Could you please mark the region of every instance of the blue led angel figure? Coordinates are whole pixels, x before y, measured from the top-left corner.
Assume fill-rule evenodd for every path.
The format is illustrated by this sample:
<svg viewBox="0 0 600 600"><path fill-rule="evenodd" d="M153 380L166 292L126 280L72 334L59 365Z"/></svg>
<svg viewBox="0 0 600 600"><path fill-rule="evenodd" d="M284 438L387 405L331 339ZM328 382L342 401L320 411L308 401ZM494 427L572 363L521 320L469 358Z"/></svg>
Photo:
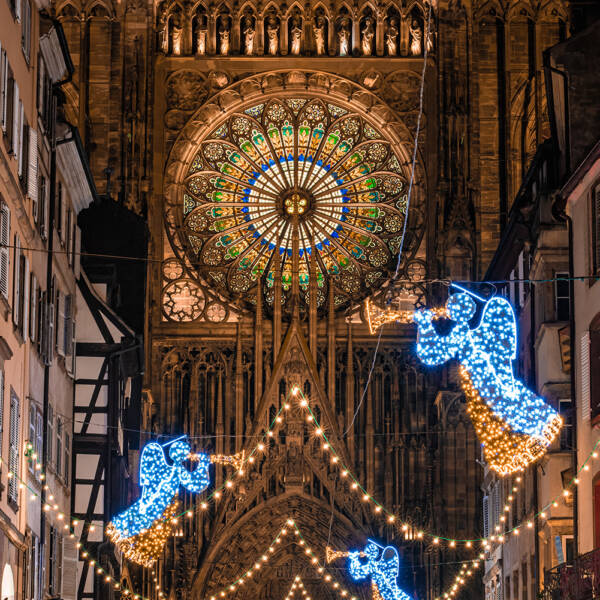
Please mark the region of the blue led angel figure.
<svg viewBox="0 0 600 600"><path fill-rule="evenodd" d="M359 581L370 578L372 587L372 600L410 600L409 596L398 587L397 580L399 569L399 556L397 550L392 546L383 547L369 539L367 545L362 553L356 551L348 553L349 560L348 565L349 573L355 581ZM361 555L366 557L366 563L360 560Z"/></svg>
<svg viewBox="0 0 600 600"><path fill-rule="evenodd" d="M143 449L140 461L140 484L142 488L141 496L134 504L114 518L111 523L121 538L130 538L151 527L154 522L161 517L176 495L180 486L194 493L201 493L209 484L209 473L210 457L205 454L195 454L198 461L196 468L190 472L182 463L190 456L191 448L187 441L180 439L170 444L169 455L174 464L170 465L166 461L164 447L155 442L148 443Z"/></svg>
<svg viewBox="0 0 600 600"><path fill-rule="evenodd" d="M498 440L502 434L506 439L507 431L530 438L524 443L512 438L503 445L502 451L512 447L516 458L510 466L508 458L505 467L497 469L505 474L521 469L551 443L559 431L562 421L558 413L514 376L512 361L516 358L517 342L517 330L514 311L510 303L504 298L494 297L486 301L476 296L485 303L479 325L472 329L469 324L476 311L476 305L471 293L452 293L446 304L447 317L455 323L448 335L439 335L432 324L434 314L429 310L417 311L413 317L418 326L417 354L424 363L431 366L442 364L452 359L458 360L461 366L461 375L467 396L477 396L506 427L498 426L492 433ZM477 409L480 416L484 411Z"/></svg>

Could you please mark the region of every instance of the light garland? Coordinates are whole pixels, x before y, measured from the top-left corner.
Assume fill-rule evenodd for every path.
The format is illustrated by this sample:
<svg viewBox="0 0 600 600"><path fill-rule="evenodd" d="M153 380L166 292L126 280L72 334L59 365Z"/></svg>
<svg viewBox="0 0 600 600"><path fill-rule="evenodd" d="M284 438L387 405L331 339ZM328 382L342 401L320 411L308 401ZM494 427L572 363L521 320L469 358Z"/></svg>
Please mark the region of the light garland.
<svg viewBox="0 0 600 600"><path fill-rule="evenodd" d="M434 545L439 545L443 542L447 543L449 547L455 548L457 544L462 544L467 548L472 548L474 544L479 543L488 548L491 541L504 541L504 534L512 533L516 530L532 527L533 520L529 519L511 528L503 534L477 538L453 538L420 529L415 529L411 523L401 520L368 492L348 466L344 462L341 455L332 444L323 429L302 390L296 387L291 393L299 399L299 404L308 413L307 421L313 424L315 430L315 434L325 440L321 448L331 454L331 464L337 466L340 471L341 477L346 479L350 482L349 489L361 496L362 501L366 504L374 507L373 512L388 523L397 527L404 535L405 539L410 540L421 541L428 537ZM593 459L597 459L599 455L598 448L600 444L600 438L573 478L561 492L545 507L532 518L545 518L547 510L558 505L558 501L570 495L570 488L579 483L578 476L582 470L589 470L588 462ZM510 512L510 506L506 504L504 512ZM520 475L516 480L520 482Z"/></svg>
<svg viewBox="0 0 600 600"><path fill-rule="evenodd" d="M435 598L435 600L445 600L454 598L459 594L461 590L467 583L469 578L475 575L483 559L482 555L477 559L462 563L461 569L456 577L449 590L440 596Z"/></svg>
<svg viewBox="0 0 600 600"><path fill-rule="evenodd" d="M210 596L207 600L219 600L237 592L237 590L248 582L253 580L252 578L259 573L263 567L275 554L277 547L290 532L295 536L299 538L298 545L303 548L303 554L314 568L324 584L328 586L342 598L349 600L358 600L355 596L351 596L349 591L346 589L329 574L321 563L312 549L307 543L296 523L293 519L288 519L266 550L263 554L256 558L254 564L233 582ZM310 600L310 598L305 598L305 600Z"/></svg>
<svg viewBox="0 0 600 600"><path fill-rule="evenodd" d="M562 425L562 420L556 411L514 377L512 361L516 358L517 344L517 328L514 310L509 301L501 297L493 297L487 301L455 284L461 292L449 295L445 308L414 311L379 311L367 302L366 311L371 333L384 323L395 320L405 323L414 322L418 325L417 354L426 366L437 366L454 359L459 361L462 386L468 401L468 412L484 449L484 454L490 468L502 476L522 471L530 464L545 454L549 445L555 440ZM433 319L446 317L455 323L448 335L439 336L433 325ZM474 298L485 303L479 325L472 329L468 324L475 314L476 308Z"/></svg>
<svg viewBox="0 0 600 600"><path fill-rule="evenodd" d="M372 600L410 600L409 596L398 587L397 580L399 572L399 556L396 548L392 546L383 547L369 539L368 543L363 552L353 551L349 553L348 571L355 581L361 581L370 577L372 584ZM366 563L359 560L362 555L366 556Z"/></svg>
<svg viewBox="0 0 600 600"><path fill-rule="evenodd" d="M300 577L296 576L293 581L291 585L287 595L286 594L285 600L293 600L294 597L297 590L300 592L300 597L306 600L311 600L311 598L308 594Z"/></svg>

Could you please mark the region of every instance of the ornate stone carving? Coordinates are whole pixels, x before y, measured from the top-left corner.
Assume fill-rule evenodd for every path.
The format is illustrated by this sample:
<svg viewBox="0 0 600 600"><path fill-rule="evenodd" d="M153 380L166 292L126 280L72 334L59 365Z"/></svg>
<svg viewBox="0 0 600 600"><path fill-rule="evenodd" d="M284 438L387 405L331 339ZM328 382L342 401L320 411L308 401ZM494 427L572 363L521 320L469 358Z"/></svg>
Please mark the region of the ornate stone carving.
<svg viewBox="0 0 600 600"><path fill-rule="evenodd" d="M167 104L168 109L175 108L185 110L193 110L199 107L206 97L207 92L205 84L205 79L203 75L195 71L186 70L177 72L168 79L166 92Z"/></svg>

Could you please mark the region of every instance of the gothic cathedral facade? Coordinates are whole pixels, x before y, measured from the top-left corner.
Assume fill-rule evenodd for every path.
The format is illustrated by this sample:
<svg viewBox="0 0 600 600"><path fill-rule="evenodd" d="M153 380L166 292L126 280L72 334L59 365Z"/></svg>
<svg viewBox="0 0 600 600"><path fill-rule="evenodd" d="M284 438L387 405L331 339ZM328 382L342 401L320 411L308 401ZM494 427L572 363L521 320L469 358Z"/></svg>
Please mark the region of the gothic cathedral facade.
<svg viewBox="0 0 600 600"><path fill-rule="evenodd" d="M268 545L286 519L293 518L314 549L363 547L368 536L395 543L401 554L400 586L417 597L433 600L447 589L461 554L419 537L420 530L441 532L451 538L481 538L479 449L453 369L426 370L414 356L414 329L397 324L370 334L363 299L401 298L409 307L443 303L445 291L431 281L440 278L480 279L500 239L511 202L538 145L549 133L543 90L542 51L567 36L567 4L558 0L509 2L505 0L292 1L112 0L59 0L52 9L64 28L77 72L67 90L67 117L78 126L100 191L146 217L150 234L145 329L146 358L144 428L157 436L188 435L195 449L228 455L248 449L274 423L274 434L245 474L206 510L196 510L167 550L159 575L166 588L185 600L208 598L235 580ZM335 589L319 591L312 582L310 565L290 542L235 597L258 599L284 598L292 578L299 573L313 597L336 598ZM371 496L394 511L403 527L384 518L343 476L290 391L301 388L326 435ZM229 479L229 466L215 466L216 486ZM196 509L199 500L183 495L184 508ZM367 590L355 587L355 596L367 598Z"/></svg>

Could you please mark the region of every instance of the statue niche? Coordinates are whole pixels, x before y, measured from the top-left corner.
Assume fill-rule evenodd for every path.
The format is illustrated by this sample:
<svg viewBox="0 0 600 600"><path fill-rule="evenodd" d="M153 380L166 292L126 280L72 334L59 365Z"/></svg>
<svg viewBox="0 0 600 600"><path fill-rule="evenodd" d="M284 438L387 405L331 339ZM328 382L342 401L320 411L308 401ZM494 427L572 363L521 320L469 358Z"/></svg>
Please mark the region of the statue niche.
<svg viewBox="0 0 600 600"><path fill-rule="evenodd" d="M226 14L221 14L217 20L218 46L218 54L225 56L230 55L231 45L231 18Z"/></svg>
<svg viewBox="0 0 600 600"><path fill-rule="evenodd" d="M208 29L207 25L208 21L206 13L204 8L201 5L197 10L192 21L192 33L193 53L197 55L205 55L207 51L207 41Z"/></svg>
<svg viewBox="0 0 600 600"><path fill-rule="evenodd" d="M423 52L423 21L414 9L410 17L409 35L410 33L410 54L413 56L421 56Z"/></svg>
<svg viewBox="0 0 600 600"><path fill-rule="evenodd" d="M370 56L374 55L375 37L376 33L375 26L375 20L368 8L361 22L360 32L361 34L361 54L364 56Z"/></svg>
<svg viewBox="0 0 600 600"><path fill-rule="evenodd" d="M246 55L252 55L255 53L256 45L256 20L251 12L247 12L243 17L241 21L241 25L240 29L241 33L241 51Z"/></svg>
<svg viewBox="0 0 600 600"><path fill-rule="evenodd" d="M329 24L322 8L318 8L313 27L313 32L315 47L315 53L319 56L326 55L328 52L328 44Z"/></svg>
<svg viewBox="0 0 600 600"><path fill-rule="evenodd" d="M168 44L168 53L177 56L182 55L183 22L181 12L178 8L168 20L168 32L169 37Z"/></svg>
<svg viewBox="0 0 600 600"><path fill-rule="evenodd" d="M386 21L385 38L385 53L389 56L398 56L398 46L399 26L400 20L398 14L392 9L390 9L389 15Z"/></svg>
<svg viewBox="0 0 600 600"><path fill-rule="evenodd" d="M299 13L296 11L288 20L288 52L293 55L298 55L301 53L302 39L302 19Z"/></svg>
<svg viewBox="0 0 600 600"><path fill-rule="evenodd" d="M346 13L342 13L338 21L337 33L338 49L338 55L341 57L345 57L350 56L352 49L352 21Z"/></svg>
<svg viewBox="0 0 600 600"><path fill-rule="evenodd" d="M279 43L280 21L272 12L265 20L265 33L266 53L269 55L274 56L279 53Z"/></svg>

